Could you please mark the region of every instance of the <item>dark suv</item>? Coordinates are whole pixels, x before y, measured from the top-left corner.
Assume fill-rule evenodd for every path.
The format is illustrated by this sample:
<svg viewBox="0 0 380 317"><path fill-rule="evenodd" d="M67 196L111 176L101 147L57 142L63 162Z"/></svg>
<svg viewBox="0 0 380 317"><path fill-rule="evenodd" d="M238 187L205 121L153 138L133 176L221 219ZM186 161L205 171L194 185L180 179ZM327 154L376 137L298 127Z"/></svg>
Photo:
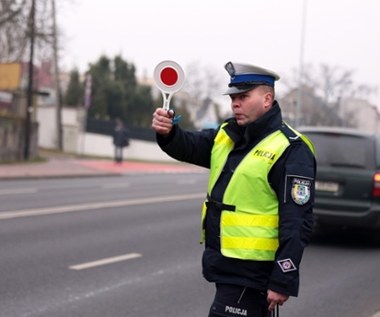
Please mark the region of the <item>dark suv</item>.
<svg viewBox="0 0 380 317"><path fill-rule="evenodd" d="M315 145L317 162L316 193L314 211L316 222L320 227L338 227L365 229L380 229L380 136L370 135L351 129L327 127L306 127L298 130L310 138Z"/></svg>

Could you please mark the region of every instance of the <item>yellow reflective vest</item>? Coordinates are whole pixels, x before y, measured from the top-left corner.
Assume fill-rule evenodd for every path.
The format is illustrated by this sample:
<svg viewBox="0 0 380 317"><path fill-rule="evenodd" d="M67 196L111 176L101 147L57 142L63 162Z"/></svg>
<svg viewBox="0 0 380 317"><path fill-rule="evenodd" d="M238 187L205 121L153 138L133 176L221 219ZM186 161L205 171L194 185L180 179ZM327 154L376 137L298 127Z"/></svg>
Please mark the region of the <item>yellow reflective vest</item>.
<svg viewBox="0 0 380 317"><path fill-rule="evenodd" d="M276 194L268 182L268 173L290 144L289 139L281 130L277 130L266 137L261 141L245 156L236 169L225 191L222 204L234 206L235 211L221 209L220 233L221 253L227 257L249 260L268 261L274 260L279 243L278 238L279 217L278 212L278 202ZM224 123L221 127L215 138L211 156L210 175L208 187L208 195L209 197L215 184L220 175L228 157L234 146L233 142L222 127L229 123ZM294 131L309 147L314 154L313 144L305 137ZM202 207L202 229L205 221L207 200ZM204 241L205 233L203 228L201 242Z"/></svg>

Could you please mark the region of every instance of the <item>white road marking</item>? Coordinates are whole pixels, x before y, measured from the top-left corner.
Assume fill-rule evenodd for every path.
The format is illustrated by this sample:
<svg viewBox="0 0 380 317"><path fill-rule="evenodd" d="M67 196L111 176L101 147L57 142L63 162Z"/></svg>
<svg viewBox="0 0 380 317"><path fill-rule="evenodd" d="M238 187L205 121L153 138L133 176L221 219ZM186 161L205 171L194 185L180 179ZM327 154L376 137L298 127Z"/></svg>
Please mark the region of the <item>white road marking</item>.
<svg viewBox="0 0 380 317"><path fill-rule="evenodd" d="M82 270L96 267L114 263L128 260L142 257L142 254L136 253L128 253L130 254L121 255L113 257L107 258L102 259L90 262L80 264L69 266L70 269L75 270Z"/></svg>
<svg viewBox="0 0 380 317"><path fill-rule="evenodd" d="M98 287L82 292L74 292L71 291L63 293L65 294L56 300L45 301L40 305L36 305L33 307L27 307L28 311L24 312L20 317L34 317L44 315L54 315L53 311L57 311L58 308L63 310L66 306L78 303L82 303L88 300L93 300L104 294L110 293L116 290L121 290L126 287L132 287L139 285L145 281L156 281L158 276L166 275L169 278L175 278L186 270L190 270L193 272L200 265L196 259L195 261L186 263L182 265L170 265L163 268L158 268L157 271L150 271L145 274L139 275L135 275L131 278L125 279L121 278L116 284L111 281L107 284L107 283L102 287Z"/></svg>
<svg viewBox="0 0 380 317"><path fill-rule="evenodd" d="M172 202L184 200L200 199L205 197L205 193L197 193L193 194L187 194L172 196L147 197L143 198L126 200L91 203L73 205L59 206L43 208L33 209L29 209L13 211L8 211L0 212L0 220L11 219L16 218L36 216L55 214L84 211L90 212L99 209L120 207L136 205L153 204L157 203Z"/></svg>
<svg viewBox="0 0 380 317"><path fill-rule="evenodd" d="M102 188L107 189L121 188L125 188L130 187L131 184L129 183L123 183L119 184L116 183L112 184L106 184L102 185Z"/></svg>
<svg viewBox="0 0 380 317"><path fill-rule="evenodd" d="M0 195L6 195L17 194L32 193L36 193L37 191L37 189L33 188L20 188L18 189L8 189L0 190Z"/></svg>
<svg viewBox="0 0 380 317"><path fill-rule="evenodd" d="M198 181L197 180L189 178L187 179L179 179L177 182L177 184L184 185L189 185L194 184Z"/></svg>

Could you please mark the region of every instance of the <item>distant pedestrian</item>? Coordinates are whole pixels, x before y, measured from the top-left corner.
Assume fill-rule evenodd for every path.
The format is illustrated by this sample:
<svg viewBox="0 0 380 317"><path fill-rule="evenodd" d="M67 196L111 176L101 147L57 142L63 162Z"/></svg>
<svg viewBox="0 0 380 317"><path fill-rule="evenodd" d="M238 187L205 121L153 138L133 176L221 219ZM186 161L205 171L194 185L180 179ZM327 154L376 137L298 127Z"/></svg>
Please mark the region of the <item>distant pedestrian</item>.
<svg viewBox="0 0 380 317"><path fill-rule="evenodd" d="M123 159L123 148L129 146L129 134L127 129L124 124L120 119L116 119L116 124L115 128L113 132L113 143L115 147L114 158L115 162L118 163L122 163Z"/></svg>

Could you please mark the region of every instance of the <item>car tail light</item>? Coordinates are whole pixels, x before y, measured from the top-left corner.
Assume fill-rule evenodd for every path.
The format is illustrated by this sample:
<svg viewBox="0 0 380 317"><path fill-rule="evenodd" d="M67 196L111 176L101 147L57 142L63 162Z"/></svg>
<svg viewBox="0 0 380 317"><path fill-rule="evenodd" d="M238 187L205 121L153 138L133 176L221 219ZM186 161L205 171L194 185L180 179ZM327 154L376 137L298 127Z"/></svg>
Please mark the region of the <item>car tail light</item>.
<svg viewBox="0 0 380 317"><path fill-rule="evenodd" d="M380 172L378 172L374 175L373 182L373 193L372 191L373 197L379 197L380 199Z"/></svg>

